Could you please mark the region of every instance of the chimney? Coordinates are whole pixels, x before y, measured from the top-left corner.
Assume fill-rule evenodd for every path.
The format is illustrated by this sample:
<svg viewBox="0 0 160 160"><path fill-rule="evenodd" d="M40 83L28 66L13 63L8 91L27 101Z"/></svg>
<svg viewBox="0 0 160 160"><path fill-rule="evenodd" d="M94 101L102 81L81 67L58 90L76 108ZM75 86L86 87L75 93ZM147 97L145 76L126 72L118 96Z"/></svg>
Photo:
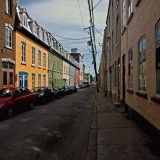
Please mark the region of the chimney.
<svg viewBox="0 0 160 160"><path fill-rule="evenodd" d="M71 53L78 53L78 49L76 48L72 48L71 51Z"/></svg>

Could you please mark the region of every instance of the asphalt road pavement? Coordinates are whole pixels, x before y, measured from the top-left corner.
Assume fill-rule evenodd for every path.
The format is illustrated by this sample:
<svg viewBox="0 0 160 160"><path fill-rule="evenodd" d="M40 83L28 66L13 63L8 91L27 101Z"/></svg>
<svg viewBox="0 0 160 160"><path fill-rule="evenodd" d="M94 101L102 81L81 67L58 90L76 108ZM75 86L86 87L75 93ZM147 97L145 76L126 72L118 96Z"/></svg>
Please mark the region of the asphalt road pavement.
<svg viewBox="0 0 160 160"><path fill-rule="evenodd" d="M67 95L63 98L58 99L52 102L42 105L35 106L33 110L28 111L28 110L19 111L15 116L9 119L4 119L0 121L0 160L84 160L86 159L90 130L92 119L92 113L95 96L96 89L95 86L83 89L78 89L78 92L71 95Z"/></svg>

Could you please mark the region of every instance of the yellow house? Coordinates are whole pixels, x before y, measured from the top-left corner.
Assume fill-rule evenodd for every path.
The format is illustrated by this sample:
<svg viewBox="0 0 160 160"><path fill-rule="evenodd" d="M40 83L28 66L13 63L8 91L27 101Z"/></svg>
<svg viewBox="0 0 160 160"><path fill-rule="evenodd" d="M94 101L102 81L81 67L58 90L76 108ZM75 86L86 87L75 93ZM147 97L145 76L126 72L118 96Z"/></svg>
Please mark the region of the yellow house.
<svg viewBox="0 0 160 160"><path fill-rule="evenodd" d="M48 59L49 43L46 31L41 28L43 27L38 26L38 24L29 17L25 9L23 9L19 7L17 7L17 15L18 19L17 22L18 24L16 28L16 63L15 74L16 72L15 79L15 85L18 86L28 87L30 89L35 86L35 87L40 86L48 86Z"/></svg>

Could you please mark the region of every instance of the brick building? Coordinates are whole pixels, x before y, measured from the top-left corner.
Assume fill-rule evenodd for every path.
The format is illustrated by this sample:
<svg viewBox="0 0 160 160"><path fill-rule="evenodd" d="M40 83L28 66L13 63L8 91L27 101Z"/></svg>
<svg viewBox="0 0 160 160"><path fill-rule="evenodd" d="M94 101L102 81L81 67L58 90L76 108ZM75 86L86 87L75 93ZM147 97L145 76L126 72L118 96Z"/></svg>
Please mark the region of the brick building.
<svg viewBox="0 0 160 160"><path fill-rule="evenodd" d="M123 0L121 1L122 11L122 17L123 17L121 25L122 29L121 43L121 80L124 83L121 83L121 100L125 102L125 105L129 115L133 118L139 122L144 126L148 126L144 129L150 130L150 134L155 137L159 134L159 138L160 136L160 88L160 10L159 8L160 4L160 0L149 1L151 0L142 1L144 0L133 0L127 1Z"/></svg>
<svg viewBox="0 0 160 160"><path fill-rule="evenodd" d="M1 62L0 69L0 77L1 81L0 82L0 86L13 85L15 84L15 76L14 78L15 70L15 30L14 32L15 18L16 12L17 0L1 0L0 3L0 22L1 20L0 27L0 58Z"/></svg>
<svg viewBox="0 0 160 160"><path fill-rule="evenodd" d="M104 86L107 87L108 93L112 99L114 101L115 101L119 100L120 94L120 68L119 70L120 65L121 47L121 24L120 26L121 18L121 7L120 2L119 0L115 1L114 0L110 0L109 3L107 17L106 22L106 26L104 32L104 36L102 50L102 55L101 60L102 60L101 64L103 69L104 76L102 81Z"/></svg>

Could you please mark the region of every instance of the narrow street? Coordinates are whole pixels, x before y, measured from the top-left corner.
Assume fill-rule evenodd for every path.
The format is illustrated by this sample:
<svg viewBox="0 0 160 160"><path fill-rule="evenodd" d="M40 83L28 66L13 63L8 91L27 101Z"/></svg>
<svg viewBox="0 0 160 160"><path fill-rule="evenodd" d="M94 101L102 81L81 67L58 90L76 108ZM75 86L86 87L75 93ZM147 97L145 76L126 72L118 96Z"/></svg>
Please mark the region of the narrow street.
<svg viewBox="0 0 160 160"><path fill-rule="evenodd" d="M84 160L86 157L90 130L92 119L92 112L95 96L95 87L90 87L83 89L78 89L78 92L71 95L67 95L63 98L57 99L53 102L50 102L45 105L41 105L37 106L32 110L28 111L22 111L10 119L0 120L0 160Z"/></svg>

